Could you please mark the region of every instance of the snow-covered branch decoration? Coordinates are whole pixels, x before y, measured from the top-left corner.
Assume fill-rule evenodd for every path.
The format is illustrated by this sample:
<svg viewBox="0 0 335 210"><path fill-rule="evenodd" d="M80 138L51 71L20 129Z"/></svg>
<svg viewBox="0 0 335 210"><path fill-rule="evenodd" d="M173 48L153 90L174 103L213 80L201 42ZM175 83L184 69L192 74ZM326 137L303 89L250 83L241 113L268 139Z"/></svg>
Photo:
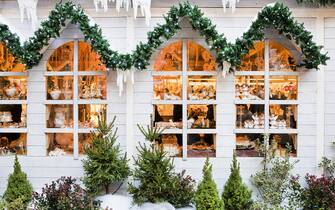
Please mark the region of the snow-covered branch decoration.
<svg viewBox="0 0 335 210"><path fill-rule="evenodd" d="M125 70L127 71L121 70L117 70L117 86L119 89L119 96L121 96L124 89L124 86L127 81L127 79L131 79L132 84L134 84L134 71L130 70Z"/></svg>
<svg viewBox="0 0 335 210"><path fill-rule="evenodd" d="M238 0L222 0L223 8L224 8L224 12L226 12L226 7L232 8L232 11L234 14L235 10L237 1L238 2L240 1Z"/></svg>
<svg viewBox="0 0 335 210"><path fill-rule="evenodd" d="M33 30L36 30L37 28L38 23L37 10L37 6L38 0L18 0L18 3L20 12L21 22L23 22L25 13L26 13L28 21L29 20L31 20Z"/></svg>
<svg viewBox="0 0 335 210"><path fill-rule="evenodd" d="M133 2L134 16L136 19L137 15L138 7L140 7L141 13L141 14L145 16L147 26L148 25L149 25L151 17L151 0L132 0Z"/></svg>

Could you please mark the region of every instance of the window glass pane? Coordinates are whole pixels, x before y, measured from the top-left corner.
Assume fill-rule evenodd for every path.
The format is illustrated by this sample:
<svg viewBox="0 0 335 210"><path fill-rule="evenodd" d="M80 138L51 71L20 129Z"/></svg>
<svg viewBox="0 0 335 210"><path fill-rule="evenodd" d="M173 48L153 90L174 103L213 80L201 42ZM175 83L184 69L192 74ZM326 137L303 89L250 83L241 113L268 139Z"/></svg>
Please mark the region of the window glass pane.
<svg viewBox="0 0 335 210"><path fill-rule="evenodd" d="M47 70L50 71L73 71L74 53L74 42L69 42L56 49L51 56L48 61L47 66Z"/></svg>
<svg viewBox="0 0 335 210"><path fill-rule="evenodd" d="M289 145L290 146L292 151L291 151L289 155L295 157L297 156L297 135L295 134L271 134L270 137L269 141L270 141L271 148L274 152L275 156L278 156L285 157L288 151L287 149L287 145Z"/></svg>
<svg viewBox="0 0 335 210"><path fill-rule="evenodd" d="M270 122L269 123L270 129L296 129L297 127L297 113L298 115L297 109L297 105L276 105L272 104L274 105L270 105L270 119L269 117Z"/></svg>
<svg viewBox="0 0 335 210"><path fill-rule="evenodd" d="M181 100L182 98L182 86L181 77L179 76L156 76L153 78L154 82L154 99L159 100Z"/></svg>
<svg viewBox="0 0 335 210"><path fill-rule="evenodd" d="M100 55L98 53L94 52L90 44L80 41L78 43L78 70L81 71L104 71L106 70L106 66L103 64L102 63L100 59Z"/></svg>
<svg viewBox="0 0 335 210"><path fill-rule="evenodd" d="M191 100L215 100L216 98L216 77L212 76L189 76L188 79L188 99Z"/></svg>
<svg viewBox="0 0 335 210"><path fill-rule="evenodd" d="M50 100L69 100L73 99L73 77L69 76L48 76L47 79L47 99Z"/></svg>
<svg viewBox="0 0 335 210"><path fill-rule="evenodd" d="M177 129L182 129L182 105L162 104L158 105L154 105L154 122L155 126L168 129L174 129L179 128Z"/></svg>
<svg viewBox="0 0 335 210"><path fill-rule="evenodd" d="M241 100L264 100L265 95L264 84L264 76L236 76L235 79L235 98Z"/></svg>
<svg viewBox="0 0 335 210"><path fill-rule="evenodd" d="M51 133L47 134L47 151L49 156L55 156L72 155L73 153L73 133Z"/></svg>
<svg viewBox="0 0 335 210"><path fill-rule="evenodd" d="M189 41L187 42L188 62L188 71L213 71L216 69L216 65L215 60L209 51L200 45L195 42Z"/></svg>
<svg viewBox="0 0 335 210"><path fill-rule="evenodd" d="M46 115L47 123L47 128L73 128L73 105L47 105L47 111Z"/></svg>
<svg viewBox="0 0 335 210"><path fill-rule="evenodd" d="M0 128L25 128L26 126L26 114L27 108L26 110L26 105L16 104L14 105L0 105Z"/></svg>
<svg viewBox="0 0 335 210"><path fill-rule="evenodd" d="M272 41L270 41L270 59L269 61L270 71L296 71L296 62L292 55L290 51L285 48L280 44L276 42Z"/></svg>
<svg viewBox="0 0 335 210"><path fill-rule="evenodd" d="M154 66L154 70L157 71L181 71L182 69L182 41L177 41L167 46L162 50L160 52L157 58L156 59Z"/></svg>
<svg viewBox="0 0 335 210"><path fill-rule="evenodd" d="M259 150L260 143L261 144L263 144L263 136L260 134L237 134L236 137L236 153L238 157L258 157L262 156L262 155Z"/></svg>
<svg viewBox="0 0 335 210"><path fill-rule="evenodd" d="M15 57L12 55L6 47L4 43L0 42L0 71L9 72L23 72L27 69L25 69L25 65L19 62L15 61Z"/></svg>
<svg viewBox="0 0 335 210"><path fill-rule="evenodd" d="M99 118L102 119L106 119L106 105L96 105L84 104L80 104L79 107L79 128L94 128L98 127L98 122Z"/></svg>
<svg viewBox="0 0 335 210"><path fill-rule="evenodd" d="M79 98L82 99L106 99L106 76L80 76L79 79L78 83L79 89Z"/></svg>
<svg viewBox="0 0 335 210"><path fill-rule="evenodd" d="M91 134L89 133L79 133L79 138L78 136L79 144L79 154L85 154L84 149L86 147L90 147L92 144Z"/></svg>
<svg viewBox="0 0 335 210"><path fill-rule="evenodd" d="M0 133L0 156L12 155L15 154L22 155L26 155L27 153L27 135L23 133Z"/></svg>
<svg viewBox="0 0 335 210"><path fill-rule="evenodd" d="M244 71L264 71L264 42L257 42L254 44L254 48L249 50L249 53L245 55L242 59L242 63L240 67L239 66L239 70Z"/></svg>
<svg viewBox="0 0 335 210"><path fill-rule="evenodd" d="M265 121L264 120L265 116L264 115L264 105L252 105L249 104L245 105L236 105L236 115L237 113L236 120L237 118L236 124L236 128L242 129L263 129Z"/></svg>
<svg viewBox="0 0 335 210"><path fill-rule="evenodd" d="M17 76L7 76L5 77L0 77L0 100L26 100L27 94L27 77Z"/></svg>
<svg viewBox="0 0 335 210"><path fill-rule="evenodd" d="M187 112L188 118L187 124L189 129L212 129L216 128L216 106L214 105L188 105L187 108L188 114Z"/></svg>
<svg viewBox="0 0 335 210"><path fill-rule="evenodd" d="M182 157L182 134L162 134L161 137L160 142L163 149L170 157Z"/></svg>
<svg viewBox="0 0 335 210"><path fill-rule="evenodd" d="M273 100L297 100L298 91L297 89L298 77L296 76L270 76L270 99Z"/></svg>
<svg viewBox="0 0 335 210"><path fill-rule="evenodd" d="M187 156L190 157L215 157L216 155L216 135L214 134L189 134L188 137Z"/></svg>

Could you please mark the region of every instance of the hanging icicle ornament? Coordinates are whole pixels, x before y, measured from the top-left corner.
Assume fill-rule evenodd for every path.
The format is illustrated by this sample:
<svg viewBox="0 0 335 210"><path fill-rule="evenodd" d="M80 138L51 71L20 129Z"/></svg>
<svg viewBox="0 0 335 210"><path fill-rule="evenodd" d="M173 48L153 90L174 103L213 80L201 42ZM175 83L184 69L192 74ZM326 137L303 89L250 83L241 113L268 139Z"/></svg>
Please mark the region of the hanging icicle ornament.
<svg viewBox="0 0 335 210"><path fill-rule="evenodd" d="M147 26L148 25L150 24L151 14L151 0L132 0L133 4L134 14L134 18L138 17L137 16L138 7L140 7L141 13L141 14L145 16Z"/></svg>
<svg viewBox="0 0 335 210"><path fill-rule="evenodd" d="M227 8L232 8L232 11L234 14L235 10L237 1L238 2L240 1L238 0L222 0L222 1L224 12L226 12L226 8L229 7Z"/></svg>
<svg viewBox="0 0 335 210"><path fill-rule="evenodd" d="M231 66L231 64L229 62L225 61L223 61L222 65L223 67L222 72L222 76L225 78L228 73Z"/></svg>
<svg viewBox="0 0 335 210"><path fill-rule="evenodd" d="M127 81L127 79L130 79L133 85L134 83L134 71L132 70L125 70L127 71L121 70L117 70L117 86L119 89L119 96L121 96L124 89L124 86Z"/></svg>
<svg viewBox="0 0 335 210"><path fill-rule="evenodd" d="M112 0L94 0L94 3L96 11L99 11L99 6L101 6L104 10L105 13L108 9L108 3Z"/></svg>
<svg viewBox="0 0 335 210"><path fill-rule="evenodd" d="M37 10L37 6L38 0L18 0L18 3L20 12L21 22L23 22L25 14L26 12L27 18L27 19L31 21L32 26L33 30L36 30L37 28L38 23Z"/></svg>
<svg viewBox="0 0 335 210"><path fill-rule="evenodd" d="M130 0L94 0L94 3L96 11L99 11L99 7L102 7L104 10L105 13L108 9L108 3L112 1L112 2L116 2L116 8L117 12L120 12L120 8L123 7L125 7L127 11L128 11L130 4Z"/></svg>

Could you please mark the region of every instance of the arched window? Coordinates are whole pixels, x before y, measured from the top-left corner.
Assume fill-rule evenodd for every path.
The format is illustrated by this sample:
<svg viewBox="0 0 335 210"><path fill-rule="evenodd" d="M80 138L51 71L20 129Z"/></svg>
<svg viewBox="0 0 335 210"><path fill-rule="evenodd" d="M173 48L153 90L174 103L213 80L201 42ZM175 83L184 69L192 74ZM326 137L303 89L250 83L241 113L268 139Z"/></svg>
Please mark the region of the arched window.
<svg viewBox="0 0 335 210"><path fill-rule="evenodd" d="M154 84L153 86L154 122L156 126L165 128L161 141L163 147L171 156L184 157L216 157L216 64L214 58L209 51L200 45L190 40L181 40L173 43L161 50L156 59L154 64L153 79Z"/></svg>
<svg viewBox="0 0 335 210"><path fill-rule="evenodd" d="M27 73L24 65L18 61L16 61L14 56L9 52L4 43L0 43L0 155L6 155L15 154L23 155L27 154L26 144L27 137L26 116L27 110L26 106L27 102Z"/></svg>
<svg viewBox="0 0 335 210"><path fill-rule="evenodd" d="M47 150L49 155L58 155L73 154L76 158L79 154L83 154L83 149L85 144L90 144L89 132L97 126L99 116L106 119L107 101L106 76L106 67L101 63L99 55L93 51L88 43L76 40L64 44L55 50L49 59L47 64L46 79L46 116Z"/></svg>
<svg viewBox="0 0 335 210"><path fill-rule="evenodd" d="M291 147L291 156L297 156L297 135L298 91L298 75L295 56L290 50L277 40L267 39L264 41L255 43L254 46L244 58L239 70L235 74L235 82L236 126L235 132L236 134L236 150L238 156L247 157L252 157L259 156L257 148L263 139L262 134L269 134L269 143L274 152L279 156L285 156L287 151L287 144Z"/></svg>

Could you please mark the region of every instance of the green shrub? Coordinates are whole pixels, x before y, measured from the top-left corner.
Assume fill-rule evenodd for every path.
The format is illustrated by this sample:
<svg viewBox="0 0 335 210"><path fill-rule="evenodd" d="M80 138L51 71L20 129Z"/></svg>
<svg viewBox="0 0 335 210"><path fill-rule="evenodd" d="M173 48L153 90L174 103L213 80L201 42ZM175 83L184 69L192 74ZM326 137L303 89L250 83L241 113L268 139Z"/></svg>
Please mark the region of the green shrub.
<svg viewBox="0 0 335 210"><path fill-rule="evenodd" d="M21 169L20 163L19 162L17 156L15 156L14 167L14 172L9 176L8 181L7 188L4 194L4 199L7 203L7 207L14 205L18 207L16 208L26 209L28 205L32 198L32 186L28 180L26 175ZM21 205L15 205L19 203L21 203Z"/></svg>
<svg viewBox="0 0 335 210"><path fill-rule="evenodd" d="M156 140L163 131L155 128L151 125L146 128L139 126L140 130L151 145L149 146L140 144L137 148L138 152L138 156L134 160L135 167L133 171L133 177L135 182L139 182L138 184L130 183L129 182L128 191L133 197L134 203L140 205L146 202L150 202L154 203L161 202L168 202L178 208L187 206L191 204L195 192L194 188L195 182L190 176L185 176L185 171L177 175L174 171L174 167L172 159L156 144Z"/></svg>
<svg viewBox="0 0 335 210"><path fill-rule="evenodd" d="M84 175L83 182L87 190L94 195L99 194L103 187L107 195L110 192L109 189L110 184L120 182L122 182L128 178L130 171L126 157L126 155L121 154L120 146L116 142L117 138L116 133L117 133L117 129L114 130L114 127L115 117L110 124L107 124L105 120L99 120L99 125L95 132L91 132L92 146L87 146L83 149L87 155L86 159L83 160Z"/></svg>
<svg viewBox="0 0 335 210"><path fill-rule="evenodd" d="M233 161L231 167L231 173L228 180L224 186L224 190L222 194L222 198L224 203L224 209L227 210L232 210L249 209L250 206L252 202L251 197L251 192L247 187L242 181L242 179L240 175L240 167L238 162L236 158L236 153L234 153L233 156Z"/></svg>
<svg viewBox="0 0 335 210"><path fill-rule="evenodd" d="M194 199L196 207L197 210L222 210L224 205L224 204L220 197L218 193L216 184L213 179L212 176L212 166L209 161L209 158L207 158L205 164L203 168L203 176L202 180L198 186Z"/></svg>

